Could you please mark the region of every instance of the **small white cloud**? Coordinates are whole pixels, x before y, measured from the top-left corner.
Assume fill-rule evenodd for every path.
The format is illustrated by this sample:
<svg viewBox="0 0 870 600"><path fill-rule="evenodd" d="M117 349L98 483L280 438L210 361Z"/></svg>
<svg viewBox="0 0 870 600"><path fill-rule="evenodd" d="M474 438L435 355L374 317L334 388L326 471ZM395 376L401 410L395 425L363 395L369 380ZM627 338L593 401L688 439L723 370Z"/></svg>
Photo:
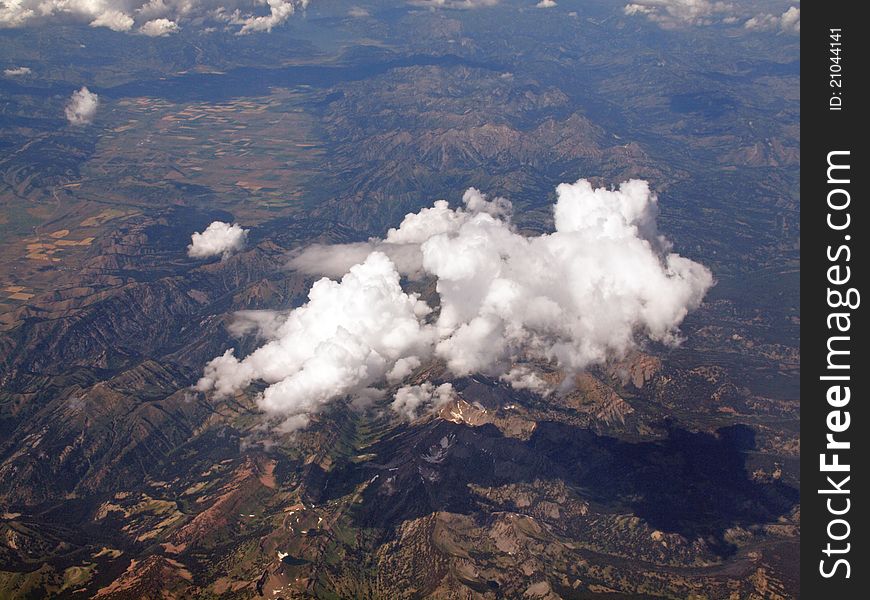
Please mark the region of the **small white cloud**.
<svg viewBox="0 0 870 600"><path fill-rule="evenodd" d="M30 74L33 72L29 67L23 66L8 68L4 70L4 75L10 77L25 76Z"/></svg>
<svg viewBox="0 0 870 600"><path fill-rule="evenodd" d="M38 15L30 3L26 3L22 0L7 0L0 4L0 27L17 27L22 26Z"/></svg>
<svg viewBox="0 0 870 600"><path fill-rule="evenodd" d="M99 106L99 98L97 94L89 91L87 87L83 87L73 93L65 108L65 114L68 121L71 125L78 126L83 126L92 123Z"/></svg>
<svg viewBox="0 0 870 600"><path fill-rule="evenodd" d="M553 0L540 0L536 5L537 8L552 8L557 6L557 3Z"/></svg>
<svg viewBox="0 0 870 600"><path fill-rule="evenodd" d="M745 29L759 31L771 31L778 30L789 33L800 33L800 9L793 6L780 15L761 13L748 18L746 6L722 0L636 0L624 6L623 13L628 16L643 16L662 27L667 29L687 25L710 25L718 23L726 25L735 25L742 22Z"/></svg>
<svg viewBox="0 0 870 600"><path fill-rule="evenodd" d="M423 409L435 410L453 399L455 394L452 384L445 383L436 387L427 381L420 385L404 386L398 389L390 406L392 410L409 420L413 420L418 417Z"/></svg>
<svg viewBox="0 0 870 600"><path fill-rule="evenodd" d="M396 383L403 380L422 364L418 356L410 356L398 359L392 369L387 373L386 378L389 383Z"/></svg>
<svg viewBox="0 0 870 600"><path fill-rule="evenodd" d="M355 18L366 18L370 17L370 13L367 9L357 6L353 6L348 11L348 16Z"/></svg>
<svg viewBox="0 0 870 600"><path fill-rule="evenodd" d="M796 7L792 6L780 16L780 25L782 30L787 32L800 33L800 9Z"/></svg>
<svg viewBox="0 0 870 600"><path fill-rule="evenodd" d="M114 10L106 10L98 15L94 20L90 22L90 27L106 27L114 31L123 32L129 31L133 27L134 21L132 17L120 11Z"/></svg>
<svg viewBox="0 0 870 600"><path fill-rule="evenodd" d="M192 242L188 247L188 256L195 258L203 258L220 255L225 259L233 253L244 248L248 232L237 224L230 224L219 221L214 221L202 233L194 232L191 237Z"/></svg>
<svg viewBox="0 0 870 600"><path fill-rule="evenodd" d="M268 5L269 13L265 15L256 15L243 13L237 8L233 13L229 14L226 20L231 24L241 26L237 34L242 35L258 32L270 32L273 28L282 24L295 13L296 6L292 0L260 0L260 3ZM303 0L298 4L304 9L307 5L307 0Z"/></svg>
<svg viewBox="0 0 870 600"><path fill-rule="evenodd" d="M709 25L735 14L736 9L733 3L717 0L637 0L624 6L623 13L628 16L643 16L664 28L671 28L683 25Z"/></svg>
<svg viewBox="0 0 870 600"><path fill-rule="evenodd" d="M774 31L778 30L787 33L800 34L800 9L793 6L779 16L765 13L756 15L749 19L744 23L744 27L748 30L757 31Z"/></svg>
<svg viewBox="0 0 870 600"><path fill-rule="evenodd" d="M628 16L643 15L648 15L653 13L656 11L656 7L648 6L641 4L633 3L625 6L623 9L624 14Z"/></svg>
<svg viewBox="0 0 870 600"><path fill-rule="evenodd" d="M774 15L768 14L760 14L750 18L744 23L744 27L749 30L769 30L775 28L779 20Z"/></svg>
<svg viewBox="0 0 870 600"><path fill-rule="evenodd" d="M523 365L516 365L499 378L508 383L515 389L524 389L532 391L542 396L546 396L553 392L554 388L527 366Z"/></svg>
<svg viewBox="0 0 870 600"><path fill-rule="evenodd" d="M139 28L139 32L150 37L164 37L177 32L179 30L179 26L175 22L165 18L158 18L146 22Z"/></svg>
<svg viewBox="0 0 870 600"><path fill-rule="evenodd" d="M0 28L34 26L46 23L88 23L94 27L106 27L116 31L140 31L146 35L162 36L175 30L170 23L174 23L178 27L187 23L206 31L218 24L233 29L238 33L268 32L284 23L299 9L307 6L308 0L128 0L114 2L104 0L0 0Z"/></svg>

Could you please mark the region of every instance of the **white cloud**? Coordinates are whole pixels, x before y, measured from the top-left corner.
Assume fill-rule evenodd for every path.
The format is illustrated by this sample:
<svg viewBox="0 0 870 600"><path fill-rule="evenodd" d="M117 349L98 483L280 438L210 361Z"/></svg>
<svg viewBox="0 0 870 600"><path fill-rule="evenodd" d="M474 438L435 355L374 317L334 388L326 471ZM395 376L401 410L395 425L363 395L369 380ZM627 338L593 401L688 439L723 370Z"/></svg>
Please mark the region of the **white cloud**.
<svg viewBox="0 0 870 600"><path fill-rule="evenodd" d="M645 182L635 180L622 184L618 190L594 189L585 179L573 184L562 184L557 188L558 200L555 210L556 233L528 239L513 232L507 223L481 212L468 219L453 235L437 234L422 244L424 269L438 278L437 289L441 299L441 311L437 326L442 338L436 350L455 374L464 375L479 371L497 373L523 354L557 362L567 369L580 369L624 352L633 345L635 333L640 332L655 340L675 341L674 330L689 309L697 305L713 279L704 267L667 251L667 243L655 233L656 201Z"/></svg>
<svg viewBox="0 0 870 600"><path fill-rule="evenodd" d="M751 30L767 30L774 29L778 24L778 18L771 14L759 14L747 20L744 24L744 28Z"/></svg>
<svg viewBox="0 0 870 600"><path fill-rule="evenodd" d="M299 9L307 6L309 0L65 0L4 0L0 5L0 28L28 26L56 22L88 23L94 27L107 27L116 31L138 31L146 35L159 36L174 32L185 22L201 25L206 23L221 24L240 34L269 31L285 22Z"/></svg>
<svg viewBox="0 0 870 600"><path fill-rule="evenodd" d="M123 32L129 31L133 27L134 21L132 17L122 12L115 10L105 10L97 16L94 20L90 22L90 27L106 27L114 31Z"/></svg>
<svg viewBox="0 0 870 600"><path fill-rule="evenodd" d="M330 400L365 388L384 379L400 358L426 354L434 343L433 328L420 320L429 312L429 307L414 294L406 294L400 286L399 275L385 254L373 251L363 263L356 265L338 282L323 278L311 287L308 303L288 313L278 327L273 330L267 343L242 360L237 359L231 350L210 362L196 387L201 391L214 390L219 397L232 394L259 378L269 385L258 402L263 410L289 418L295 423L318 411Z"/></svg>
<svg viewBox="0 0 870 600"><path fill-rule="evenodd" d="M258 32L270 32L273 28L282 24L295 12L296 6L292 0L259 0L259 3L268 5L269 11L266 15L252 15L237 9L227 18L229 23L240 26L238 33L243 34ZM299 5L303 8L307 6L307 0L303 0Z"/></svg>
<svg viewBox="0 0 870 600"><path fill-rule="evenodd" d="M623 13L628 16L643 15L649 15L653 13L657 10L655 7L643 5L644 4L631 3L633 4L627 4L623 9Z"/></svg>
<svg viewBox="0 0 870 600"><path fill-rule="evenodd" d="M291 264L312 273L319 262L330 272L350 267L340 282L324 278L313 285L307 304L277 320L266 316L254 326L270 341L241 361L230 351L209 363L197 389L226 395L238 392L257 379L269 384L259 401L262 409L298 419L319 410L326 402L384 382L397 383L432 356L442 359L456 377L478 372L499 376L516 385L545 393L545 385L515 366L529 360L550 361L569 373L626 354L642 337L671 345L679 342L677 329L688 311L698 306L714 280L708 269L671 251L671 245L656 229L657 201L645 181L629 180L616 189L593 188L588 180L558 186L554 233L531 237L518 234L509 223L510 203L500 198L490 200L472 187L463 196L464 207L453 209L443 200L408 216L384 238L361 244L317 246L294 257ZM441 309L434 314L415 294L406 294L400 284L400 274L434 279ZM413 398L404 398L399 407L410 410Z"/></svg>
<svg viewBox="0 0 870 600"><path fill-rule="evenodd" d="M727 25L735 25L743 21L745 29L766 31L777 30L790 33L800 33L800 9L793 6L779 16L765 13L755 15L747 19L749 13L746 5L720 0L637 0L624 6L623 13L628 16L643 16L664 28L671 28L687 25L710 25L716 23Z"/></svg>
<svg viewBox="0 0 870 600"><path fill-rule="evenodd" d="M796 7L792 6L780 16L780 22L782 31L798 33L800 32L800 9Z"/></svg>
<svg viewBox="0 0 870 600"><path fill-rule="evenodd" d="M386 374L386 378L389 383L396 383L401 381L408 377L413 371L419 367L422 363L419 357L415 356L410 356L398 359L390 371Z"/></svg>
<svg viewBox="0 0 870 600"><path fill-rule="evenodd" d="M163 37L175 33L179 30L179 26L175 22L165 18L158 18L146 22L139 28L139 32L150 37Z"/></svg>
<svg viewBox="0 0 870 600"><path fill-rule="evenodd" d="M744 23L744 27L749 30L762 31L780 30L781 32L800 34L800 8L793 6L778 16L766 13L757 15L749 19Z"/></svg>
<svg viewBox="0 0 870 600"><path fill-rule="evenodd" d="M525 365L516 365L499 378L508 383L515 389L526 389L534 392L542 396L547 396L554 390L554 386L545 381L529 367Z"/></svg>
<svg viewBox="0 0 870 600"><path fill-rule="evenodd" d="M390 406L392 410L409 420L414 420L420 415L421 409L434 410L453 399L455 395L452 384L445 383L436 387L428 381L420 385L404 386L398 389Z"/></svg>
<svg viewBox="0 0 870 600"><path fill-rule="evenodd" d="M65 116L70 124L76 126L83 126L92 123L99 106L99 98L97 94L89 91L87 87L83 87L73 93L65 108Z"/></svg>
<svg viewBox="0 0 870 600"><path fill-rule="evenodd" d="M556 7L557 3L553 0L540 0L536 5L537 8L549 8Z"/></svg>
<svg viewBox="0 0 870 600"><path fill-rule="evenodd" d="M29 67L23 66L8 68L4 70L4 75L10 77L30 75L32 71Z"/></svg>
<svg viewBox="0 0 870 600"><path fill-rule="evenodd" d="M237 224L230 224L219 221L213 221L202 233L194 232L191 237L192 242L188 247L188 255L193 258L203 258L220 255L224 258L244 248L248 232Z"/></svg>
<svg viewBox="0 0 870 600"><path fill-rule="evenodd" d="M624 14L628 16L644 16L663 27L668 28L683 25L710 25L720 18L726 18L736 11L734 4L728 2L713 0L638 0L626 5L623 9Z"/></svg>
<svg viewBox="0 0 870 600"><path fill-rule="evenodd" d="M0 26L7 27L14 27L21 26L36 15L35 11L29 6L34 3L27 3L23 0L6 0L0 4Z"/></svg>

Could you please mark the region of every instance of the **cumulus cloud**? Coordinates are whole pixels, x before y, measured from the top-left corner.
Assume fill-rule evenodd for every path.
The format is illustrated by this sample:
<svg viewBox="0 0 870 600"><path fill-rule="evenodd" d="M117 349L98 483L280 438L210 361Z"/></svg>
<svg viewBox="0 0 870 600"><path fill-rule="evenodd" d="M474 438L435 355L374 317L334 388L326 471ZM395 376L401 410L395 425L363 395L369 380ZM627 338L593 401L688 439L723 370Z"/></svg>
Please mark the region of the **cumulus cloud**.
<svg viewBox="0 0 870 600"><path fill-rule="evenodd" d="M520 364L513 367L499 378L508 383L515 389L524 389L532 391L542 396L546 396L554 391L554 386L550 384L543 379L527 365Z"/></svg>
<svg viewBox="0 0 870 600"><path fill-rule="evenodd" d="M10 77L30 75L32 71L29 67L23 66L8 68L4 70L4 75Z"/></svg>
<svg viewBox="0 0 870 600"><path fill-rule="evenodd" d="M311 287L306 304L288 313L278 327L273 330L267 343L242 360L238 359L231 350L210 362L196 387L202 391L214 390L219 397L234 394L258 378L269 385L258 402L262 410L291 419L290 425L304 425L309 414L316 412L330 400L365 388L384 379L400 359L425 354L434 342L434 330L422 320L431 310L417 295L404 293L393 263L382 253L373 251L362 264L356 265L338 282L325 278L319 280Z"/></svg>
<svg viewBox="0 0 870 600"><path fill-rule="evenodd" d="M192 242L188 247L188 256L195 258L205 258L220 255L225 259L233 253L244 248L248 232L237 224L230 224L219 221L213 221L202 233L196 232L191 235Z"/></svg>
<svg viewBox="0 0 870 600"><path fill-rule="evenodd" d="M436 387L428 381L420 385L404 386L397 390L390 408L409 420L414 420L419 416L423 409L434 410L453 399L454 393L452 384L445 383Z"/></svg>
<svg viewBox="0 0 870 600"><path fill-rule="evenodd" d="M162 36L176 31L182 22L199 23L210 22L223 25L239 34L269 31L285 22L299 9L307 6L309 0L65 0L4 0L0 5L0 27L17 27L56 22L79 22L123 32L135 31L150 36Z"/></svg>
<svg viewBox="0 0 870 600"><path fill-rule="evenodd" d="M260 0L261 3L268 5L269 10L268 14L260 15L252 15L237 9L229 16L228 20L231 24L240 26L239 33L244 34L258 32L270 32L273 28L282 24L295 12L296 6L292 0ZM304 8L307 4L307 0L302 0L300 6Z"/></svg>
<svg viewBox="0 0 870 600"><path fill-rule="evenodd" d="M800 33L800 9L793 6L780 15L764 13L749 17L748 7L722 0L637 0L624 6L623 13L628 16L643 16L664 28L671 28L687 25L710 25L716 23L735 25L743 22L745 29L767 31L778 30L789 33Z"/></svg>
<svg viewBox="0 0 870 600"><path fill-rule="evenodd" d="M623 9L624 14L628 16L644 16L663 27L668 28L684 25L709 25L722 18L726 18L734 13L735 7L733 3L715 0L638 0L626 5Z"/></svg>
<svg viewBox="0 0 870 600"><path fill-rule="evenodd" d="M133 18L122 12L115 10L105 10L89 23L91 27L106 27L114 31L124 32L132 29L134 22Z"/></svg>
<svg viewBox="0 0 870 600"><path fill-rule="evenodd" d="M800 8L793 6L780 15L766 14L759 14L749 19L744 23L744 27L749 30L760 31L770 31L779 30L786 33L800 34Z"/></svg>
<svg viewBox="0 0 870 600"><path fill-rule="evenodd" d="M324 277L312 286L307 304L280 317L267 316L252 325L269 342L242 360L231 349L208 364L196 388L223 396L238 392L257 379L269 385L258 401L262 409L289 417L297 426L330 401L374 385L400 382L428 359L439 358L456 377L479 373L500 376L515 386L545 393L545 384L519 365L531 360L549 362L568 372L623 356L643 338L669 344L679 343L678 327L688 312L699 305L714 279L707 268L672 251L670 242L656 231L657 199L645 181L631 180L614 189L596 188L585 179L558 186L553 233L530 237L519 234L510 223L511 203L501 198L489 199L473 187L463 195L463 206L453 209L445 200L407 216L383 238L360 244L315 246L294 257L291 264L312 274L320 263L328 273L348 270L338 282ZM433 279L440 309L435 312L415 294L405 293L400 283L402 276ZM407 414L416 411L421 390L404 393L396 409Z"/></svg>
<svg viewBox="0 0 870 600"><path fill-rule="evenodd" d="M179 27L175 22L165 18L158 18L146 22L139 28L139 32L150 37L161 37L169 35L178 31Z"/></svg>
<svg viewBox="0 0 870 600"><path fill-rule="evenodd" d="M99 98L97 94L89 91L87 87L83 87L73 93L65 108L65 116L70 124L76 126L83 126L92 123L99 106Z"/></svg>
<svg viewBox="0 0 870 600"><path fill-rule="evenodd" d="M557 3L553 0L540 0L536 5L537 8L549 8L556 7Z"/></svg>
<svg viewBox="0 0 870 600"><path fill-rule="evenodd" d="M422 243L424 269L435 276L442 307L437 324L440 339L435 351L458 376L476 372L499 373L524 356L552 360L567 369L581 369L632 348L637 332L657 341L676 342L675 329L689 309L696 307L713 281L708 269L669 251L669 243L655 232L657 203L646 182L635 180L622 184L618 190L594 189L587 180L557 187L558 201L554 209L556 232L530 239L513 232L508 223L483 212L472 215L453 235L439 234Z"/></svg>
<svg viewBox="0 0 870 600"><path fill-rule="evenodd" d="M411 356L398 359L386 376L388 383L396 383L405 379L416 369L422 364L420 358L416 356Z"/></svg>
<svg viewBox="0 0 870 600"><path fill-rule="evenodd" d="M798 33L800 32L800 9L796 7L792 6L780 16L780 24L783 31Z"/></svg>

